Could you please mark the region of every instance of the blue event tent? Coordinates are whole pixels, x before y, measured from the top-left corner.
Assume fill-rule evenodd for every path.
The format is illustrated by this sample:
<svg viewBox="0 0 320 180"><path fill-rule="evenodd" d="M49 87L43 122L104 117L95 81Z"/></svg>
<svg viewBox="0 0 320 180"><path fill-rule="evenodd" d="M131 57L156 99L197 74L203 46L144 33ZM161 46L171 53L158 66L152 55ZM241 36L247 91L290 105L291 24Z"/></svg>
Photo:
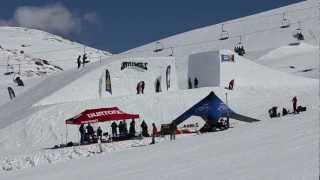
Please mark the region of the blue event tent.
<svg viewBox="0 0 320 180"><path fill-rule="evenodd" d="M229 117L229 118L251 123L251 122L255 122L259 121L259 120L239 114L235 112L226 105L220 98L216 96L214 92L210 92L210 94L186 111L172 122L173 124L178 125L188 119L189 117L194 116L199 116L206 121L210 121L213 123L217 122L221 117Z"/></svg>

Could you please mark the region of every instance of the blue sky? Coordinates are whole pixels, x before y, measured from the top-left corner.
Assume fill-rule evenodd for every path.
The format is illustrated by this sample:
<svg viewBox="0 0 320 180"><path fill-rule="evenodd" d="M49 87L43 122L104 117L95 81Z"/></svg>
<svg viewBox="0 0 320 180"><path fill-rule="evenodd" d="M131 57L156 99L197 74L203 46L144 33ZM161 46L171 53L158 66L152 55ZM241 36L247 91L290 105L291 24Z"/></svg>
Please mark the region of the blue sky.
<svg viewBox="0 0 320 180"><path fill-rule="evenodd" d="M123 51L169 36L196 28L214 24L227 20L249 15L301 1L302 0L274 0L270 1L248 0L237 1L233 0L195 0L191 1L183 0L164 0L160 1L148 0L102 0L98 1L80 0L63 0L59 1L49 0L2 0L2 4L6 4L0 7L0 25L10 25L29 26L41 28L63 36L69 39L80 42L98 48L111 50L111 52L116 53ZM47 21L53 22L48 26ZM50 10L55 8L57 11ZM45 13L49 14L47 17Z"/></svg>

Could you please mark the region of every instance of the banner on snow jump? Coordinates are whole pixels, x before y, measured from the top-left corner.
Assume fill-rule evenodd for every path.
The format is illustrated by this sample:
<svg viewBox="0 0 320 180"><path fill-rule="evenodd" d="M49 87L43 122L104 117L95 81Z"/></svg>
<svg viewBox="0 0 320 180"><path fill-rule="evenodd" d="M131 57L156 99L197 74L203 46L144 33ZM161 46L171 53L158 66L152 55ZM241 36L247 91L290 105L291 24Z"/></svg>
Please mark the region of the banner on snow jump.
<svg viewBox="0 0 320 180"><path fill-rule="evenodd" d="M234 55L233 54L231 55L226 55L222 54L221 57L221 61L224 62L234 62Z"/></svg>
<svg viewBox="0 0 320 180"><path fill-rule="evenodd" d="M126 68L134 69L140 71L147 71L148 69L148 63L144 62L122 62L121 66L121 70L128 69Z"/></svg>
<svg viewBox="0 0 320 180"><path fill-rule="evenodd" d="M105 90L111 94L112 94L111 80L109 71L107 70L106 69L106 73L105 76L106 74L105 79L106 77L105 82Z"/></svg>

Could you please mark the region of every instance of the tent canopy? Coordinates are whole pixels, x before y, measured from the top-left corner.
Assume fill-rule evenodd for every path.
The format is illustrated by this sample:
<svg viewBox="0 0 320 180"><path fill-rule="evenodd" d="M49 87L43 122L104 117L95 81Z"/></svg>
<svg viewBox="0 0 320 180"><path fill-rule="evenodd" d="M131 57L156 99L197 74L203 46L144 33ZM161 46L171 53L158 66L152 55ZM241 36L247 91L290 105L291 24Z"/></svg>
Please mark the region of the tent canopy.
<svg viewBox="0 0 320 180"><path fill-rule="evenodd" d="M253 122L260 121L259 120L242 115L236 113L225 104L220 98L216 96L214 92L210 92L210 94L186 111L181 115L171 122L174 123L172 124L178 125L188 119L189 117L194 116L198 116L202 117L205 121L217 122L221 117L229 117L240 121L251 122L249 123Z"/></svg>
<svg viewBox="0 0 320 180"><path fill-rule="evenodd" d="M117 107L112 107L110 108L106 108L90 109L86 110L72 118L69 119L64 122L67 124L79 125L81 124L94 123L110 121L124 120L129 119L135 119L139 118L139 115L137 114L129 114L122 111Z"/></svg>

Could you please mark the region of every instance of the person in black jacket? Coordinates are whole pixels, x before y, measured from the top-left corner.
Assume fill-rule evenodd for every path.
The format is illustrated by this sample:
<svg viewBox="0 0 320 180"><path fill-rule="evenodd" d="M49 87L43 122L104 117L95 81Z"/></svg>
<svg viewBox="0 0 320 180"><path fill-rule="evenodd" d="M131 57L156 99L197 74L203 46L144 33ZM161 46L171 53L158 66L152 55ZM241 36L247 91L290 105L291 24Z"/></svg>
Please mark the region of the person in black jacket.
<svg viewBox="0 0 320 180"><path fill-rule="evenodd" d="M150 136L148 132L148 127L145 121L143 120L141 124L142 134L142 136L147 137L149 137Z"/></svg>
<svg viewBox="0 0 320 180"><path fill-rule="evenodd" d="M194 88L198 88L198 86L199 82L197 78L195 78L194 81Z"/></svg>
<svg viewBox="0 0 320 180"><path fill-rule="evenodd" d="M14 81L15 82L16 82L18 86L24 86L24 84L20 77L16 77Z"/></svg>
<svg viewBox="0 0 320 180"><path fill-rule="evenodd" d="M78 70L81 66L81 55L79 55L77 59Z"/></svg>
<svg viewBox="0 0 320 180"><path fill-rule="evenodd" d="M135 126L135 121L133 118L130 124L129 133L130 137L134 137L136 133Z"/></svg>
<svg viewBox="0 0 320 180"><path fill-rule="evenodd" d="M86 127L88 135L91 137L92 140L94 137L94 130L90 123L88 123L87 127Z"/></svg>
<svg viewBox="0 0 320 180"><path fill-rule="evenodd" d="M111 124L112 132L112 136L115 137L117 136L117 130L118 126L116 122L114 122Z"/></svg>
<svg viewBox="0 0 320 180"><path fill-rule="evenodd" d="M99 126L97 130L97 136L100 140L101 141L102 140L102 136L103 132L100 126Z"/></svg>
<svg viewBox="0 0 320 180"><path fill-rule="evenodd" d="M83 65L83 68L87 62L86 59L87 61L87 54L85 53L82 58L83 63L82 61Z"/></svg>
<svg viewBox="0 0 320 180"><path fill-rule="evenodd" d="M85 130L84 126L82 123L79 128L80 136L80 145L84 144Z"/></svg>

